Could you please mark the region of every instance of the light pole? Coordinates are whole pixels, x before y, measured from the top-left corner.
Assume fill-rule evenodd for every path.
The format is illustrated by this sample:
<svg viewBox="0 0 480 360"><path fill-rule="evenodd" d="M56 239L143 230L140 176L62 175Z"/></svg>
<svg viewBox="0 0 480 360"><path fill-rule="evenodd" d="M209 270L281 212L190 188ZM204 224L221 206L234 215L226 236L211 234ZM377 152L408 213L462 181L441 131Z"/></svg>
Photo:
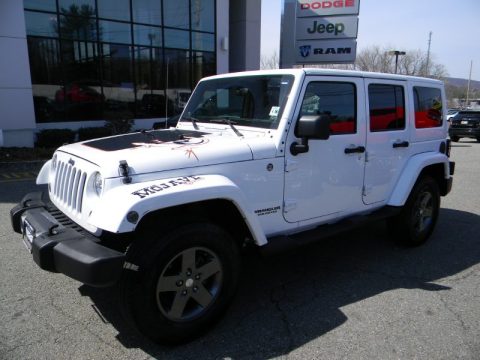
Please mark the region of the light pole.
<svg viewBox="0 0 480 360"><path fill-rule="evenodd" d="M406 55L406 52L402 51L394 50L388 52L389 55L395 55L395 74L397 73L398 63L398 57L401 55Z"/></svg>

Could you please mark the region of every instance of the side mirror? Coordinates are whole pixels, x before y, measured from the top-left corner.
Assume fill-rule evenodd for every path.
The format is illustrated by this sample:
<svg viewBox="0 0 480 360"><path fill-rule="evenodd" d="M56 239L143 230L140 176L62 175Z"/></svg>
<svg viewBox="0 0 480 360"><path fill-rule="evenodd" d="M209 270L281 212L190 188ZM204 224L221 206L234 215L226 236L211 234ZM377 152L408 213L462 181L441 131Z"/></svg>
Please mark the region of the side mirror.
<svg viewBox="0 0 480 360"><path fill-rule="evenodd" d="M298 121L296 125L295 131L295 135L300 138L307 138L323 140L327 140L330 135L330 116L326 115L322 115L318 116L314 115L315 116L302 116Z"/></svg>
<svg viewBox="0 0 480 360"><path fill-rule="evenodd" d="M300 137L302 140L300 144L296 142L292 143L290 150L292 155L296 155L300 153L308 152L309 148L308 144L308 140L310 139L327 140L330 135L330 124L331 120L329 115L321 115L319 116L302 116L298 121L296 125L295 132L295 136Z"/></svg>

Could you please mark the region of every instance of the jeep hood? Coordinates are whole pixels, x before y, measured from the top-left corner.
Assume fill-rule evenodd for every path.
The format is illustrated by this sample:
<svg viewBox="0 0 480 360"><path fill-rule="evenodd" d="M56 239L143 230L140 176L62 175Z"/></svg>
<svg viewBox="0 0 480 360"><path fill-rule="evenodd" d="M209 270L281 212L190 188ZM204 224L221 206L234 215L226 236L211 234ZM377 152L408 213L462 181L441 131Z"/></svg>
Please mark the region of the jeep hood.
<svg viewBox="0 0 480 360"><path fill-rule="evenodd" d="M119 161L126 160L132 175L154 172L252 160L256 157L275 156L275 147L271 139L260 132L253 133L242 138L229 131L214 131L210 132L174 129L165 130L147 131L99 139L64 146L58 150L84 159L97 165L101 168L104 177L119 177Z"/></svg>

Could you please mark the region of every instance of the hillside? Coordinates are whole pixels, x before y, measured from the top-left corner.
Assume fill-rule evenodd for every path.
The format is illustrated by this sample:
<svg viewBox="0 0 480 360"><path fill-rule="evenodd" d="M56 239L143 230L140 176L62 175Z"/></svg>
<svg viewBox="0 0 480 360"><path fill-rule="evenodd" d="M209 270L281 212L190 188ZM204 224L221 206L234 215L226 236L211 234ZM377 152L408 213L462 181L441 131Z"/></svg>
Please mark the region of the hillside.
<svg viewBox="0 0 480 360"><path fill-rule="evenodd" d="M464 87L466 88L468 83L468 79L456 78L447 77L445 80L446 84L451 85L457 87ZM480 81L472 80L471 79L470 86L471 91L476 91L474 90L480 91Z"/></svg>

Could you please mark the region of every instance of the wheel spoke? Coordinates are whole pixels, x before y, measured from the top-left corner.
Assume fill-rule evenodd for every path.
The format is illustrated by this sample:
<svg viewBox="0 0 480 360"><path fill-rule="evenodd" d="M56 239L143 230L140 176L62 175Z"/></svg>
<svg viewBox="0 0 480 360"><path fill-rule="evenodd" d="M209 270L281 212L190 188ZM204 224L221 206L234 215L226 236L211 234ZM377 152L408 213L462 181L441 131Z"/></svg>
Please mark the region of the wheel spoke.
<svg viewBox="0 0 480 360"><path fill-rule="evenodd" d="M186 272L189 269L195 269L196 252L196 248L191 248L182 252L182 272Z"/></svg>
<svg viewBox="0 0 480 360"><path fill-rule="evenodd" d="M423 215L424 218L431 218L433 215L433 208L429 207L425 209Z"/></svg>
<svg viewBox="0 0 480 360"><path fill-rule="evenodd" d="M422 221L421 217L417 217L414 219L413 228L419 232L423 231L422 230Z"/></svg>
<svg viewBox="0 0 480 360"><path fill-rule="evenodd" d="M205 308L206 307L210 304L212 300L212 296L204 286L200 284L197 291L192 293L192 296L195 301L200 305Z"/></svg>
<svg viewBox="0 0 480 360"><path fill-rule="evenodd" d="M210 262L203 266L197 269L197 273L201 275L202 280L205 280L212 276L212 275L216 274L221 271L221 266L218 260L213 258Z"/></svg>
<svg viewBox="0 0 480 360"><path fill-rule="evenodd" d="M429 192L425 192L424 194L423 192L423 196L421 200L420 206L422 209L426 209L427 208L429 203L432 198L432 196Z"/></svg>
<svg viewBox="0 0 480 360"><path fill-rule="evenodd" d="M189 295L183 295L179 290L176 294L174 299L170 310L168 313L168 315L174 318L179 319L181 318L184 312L187 303L189 299Z"/></svg>
<svg viewBox="0 0 480 360"><path fill-rule="evenodd" d="M419 232L425 231L424 230L426 227L425 223L425 219L422 217L421 217L418 222L418 228L417 228Z"/></svg>
<svg viewBox="0 0 480 360"><path fill-rule="evenodd" d="M179 276L165 276L161 277L158 284L157 289L158 292L164 292L177 291L179 290L179 286L177 283L183 279Z"/></svg>

